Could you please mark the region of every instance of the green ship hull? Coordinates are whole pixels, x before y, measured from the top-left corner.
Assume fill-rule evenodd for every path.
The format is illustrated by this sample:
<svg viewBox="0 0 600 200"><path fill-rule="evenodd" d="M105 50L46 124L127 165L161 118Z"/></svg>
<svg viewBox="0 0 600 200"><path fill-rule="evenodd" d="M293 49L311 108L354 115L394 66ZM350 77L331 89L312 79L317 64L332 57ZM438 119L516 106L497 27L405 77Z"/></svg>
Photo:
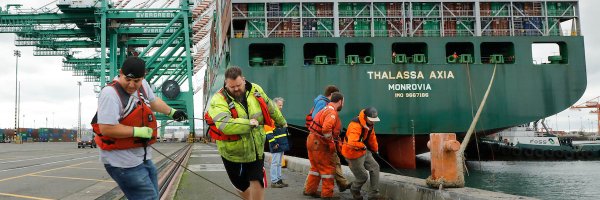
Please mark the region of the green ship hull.
<svg viewBox="0 0 600 200"><path fill-rule="evenodd" d="M238 38L230 39L231 54L228 64L242 67L247 80L257 83L265 89L270 97L282 97L286 99L286 105L283 112L291 125L303 126L305 116L312 106L312 99L320 93L326 85L337 85L346 98L343 110L340 115L345 125L364 107L371 106L378 108L381 121L376 127L379 134L404 135L438 133L457 133L466 132L480 103L490 81L494 67L497 67L496 77L488 99L477 126L477 130L490 130L522 124L552 115L569 107L581 97L586 88L586 71L583 47L583 37L461 37L385 38ZM334 65L305 65L302 47L307 43L334 43L341 47L348 43L367 42L373 45L373 64L362 64L350 65L342 63ZM282 44L286 47L284 52L285 64L281 66L270 66L252 67L249 63L249 45L257 43L265 44L269 43ZM425 43L428 47L428 64L392 64L391 59L392 51L391 44L396 42L409 43ZM480 47L481 42L511 42L514 46L514 64L481 64ZM532 60L532 43L561 43L566 49L568 63L535 65ZM446 64L444 45L452 42L471 42L475 48L474 64ZM222 87L224 65L219 68L211 88L210 95ZM340 47L338 55L344 55L344 49Z"/></svg>

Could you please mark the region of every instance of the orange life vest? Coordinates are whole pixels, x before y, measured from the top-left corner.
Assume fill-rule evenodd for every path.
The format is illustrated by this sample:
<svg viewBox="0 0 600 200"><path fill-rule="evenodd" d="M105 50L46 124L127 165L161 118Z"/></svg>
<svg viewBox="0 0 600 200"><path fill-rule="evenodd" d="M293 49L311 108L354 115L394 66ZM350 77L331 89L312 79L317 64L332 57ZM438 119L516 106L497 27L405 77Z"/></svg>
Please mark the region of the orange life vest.
<svg viewBox="0 0 600 200"><path fill-rule="evenodd" d="M209 128L207 131L211 138L216 140L227 141L235 141L240 139L240 135L227 135L217 128L215 122L209 114L207 110L204 115L204 118ZM268 111L268 107L261 95L257 92L254 94L257 99L259 103L264 120L264 125L272 127L275 127L274 122L271 118ZM235 105L232 100L229 96L223 93L223 88L218 93L225 99L227 103L233 119L238 118L238 114L236 108L235 110Z"/></svg>
<svg viewBox="0 0 600 200"><path fill-rule="evenodd" d="M311 124L309 128L310 131L313 132L317 133L322 136L326 136L323 132L323 127L325 122L325 118L331 115L332 111L334 113L337 118L335 124L332 125L332 136L336 137L337 140L338 135L339 137L341 123L339 117L336 112L335 109L328 104L316 115L314 120Z"/></svg>
<svg viewBox="0 0 600 200"><path fill-rule="evenodd" d="M136 104L135 108L119 121L120 124L135 127L149 127L153 129L152 138L149 140L142 138L131 137L127 138L113 138L102 134L97 123L97 112L91 123L94 133L98 136L94 138L97 145L103 150L120 150L146 146L147 145L155 143L157 136L157 122L153 111L141 99ZM125 91L117 81L114 81L107 85L114 88L117 93L122 104L123 108L127 108L130 94L126 93ZM148 97L142 86L137 92L139 97Z"/></svg>

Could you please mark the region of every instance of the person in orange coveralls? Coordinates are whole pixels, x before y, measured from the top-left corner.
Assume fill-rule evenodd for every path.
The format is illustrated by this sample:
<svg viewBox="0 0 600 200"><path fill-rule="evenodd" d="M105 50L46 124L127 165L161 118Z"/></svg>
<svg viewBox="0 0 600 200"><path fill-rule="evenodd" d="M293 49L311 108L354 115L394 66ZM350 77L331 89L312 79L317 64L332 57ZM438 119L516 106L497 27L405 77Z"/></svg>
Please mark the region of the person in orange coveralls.
<svg viewBox="0 0 600 200"><path fill-rule="evenodd" d="M341 120L339 119L338 112L342 110L344 102L342 93L334 92L331 97L331 102L317 114L310 127L309 126L310 133L307 139L307 145L308 155L311 166L305 185L304 191L304 195L318 197L317 191L320 181L322 181L322 190L320 196L323 199L339 199L339 197L333 195L335 166L337 166L332 158L332 154L336 152L336 147L334 141L334 139L338 138L341 130Z"/></svg>
<svg viewBox="0 0 600 200"><path fill-rule="evenodd" d="M380 121L377 110L373 107L368 107L360 111L359 115L349 123L342 147L342 154L346 159L352 172L355 176L355 180L352 184L351 191L354 200L362 200L363 198L360 192L362 187L368 179L370 180L369 191L369 200L378 200L386 198L379 193L378 183L379 185L379 179L380 167L374 159L372 154L378 154L378 144L374 128L374 123Z"/></svg>

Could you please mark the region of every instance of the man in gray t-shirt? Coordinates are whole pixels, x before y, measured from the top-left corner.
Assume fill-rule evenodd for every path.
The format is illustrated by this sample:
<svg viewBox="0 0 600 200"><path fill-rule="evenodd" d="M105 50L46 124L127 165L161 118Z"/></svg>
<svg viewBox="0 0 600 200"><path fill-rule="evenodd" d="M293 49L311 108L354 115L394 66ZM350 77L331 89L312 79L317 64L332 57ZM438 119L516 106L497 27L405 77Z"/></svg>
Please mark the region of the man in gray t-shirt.
<svg viewBox="0 0 600 200"><path fill-rule="evenodd" d="M144 78L145 74L145 62L137 57L129 57L124 61L123 66L113 84L104 88L99 95L96 123L102 136L98 136L100 151L100 158L109 174L117 183L128 199L158 199L158 189L156 168L151 160L151 150L145 146L152 138L156 128L156 120L152 112L159 112L167 115L177 121L182 121L187 119L185 112L171 108L164 101L156 97L152 89ZM142 126L136 126L131 124L142 124Z"/></svg>

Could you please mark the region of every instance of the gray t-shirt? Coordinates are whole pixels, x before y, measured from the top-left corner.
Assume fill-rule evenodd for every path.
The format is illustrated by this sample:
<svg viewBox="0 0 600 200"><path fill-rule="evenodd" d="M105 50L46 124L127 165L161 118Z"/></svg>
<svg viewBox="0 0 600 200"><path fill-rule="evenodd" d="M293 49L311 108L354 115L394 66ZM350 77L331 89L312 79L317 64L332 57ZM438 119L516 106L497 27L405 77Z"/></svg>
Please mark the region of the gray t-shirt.
<svg viewBox="0 0 600 200"><path fill-rule="evenodd" d="M135 104L139 98L137 92L131 95L127 106L123 108L121 101L116 91L113 87L104 87L101 92L98 99L98 109L97 124L109 124L113 125L118 124L120 120L135 108ZM100 161L105 164L109 164L114 167L129 168L137 166L143 162L144 154L144 147L141 147L123 150L114 150L108 151L104 150L100 150ZM147 94L147 97L141 96L149 107L149 103L154 101L156 97L153 91L146 80L143 80L142 86ZM152 159L151 148L147 148L147 154L146 159ZM117 76L114 80L118 80Z"/></svg>

